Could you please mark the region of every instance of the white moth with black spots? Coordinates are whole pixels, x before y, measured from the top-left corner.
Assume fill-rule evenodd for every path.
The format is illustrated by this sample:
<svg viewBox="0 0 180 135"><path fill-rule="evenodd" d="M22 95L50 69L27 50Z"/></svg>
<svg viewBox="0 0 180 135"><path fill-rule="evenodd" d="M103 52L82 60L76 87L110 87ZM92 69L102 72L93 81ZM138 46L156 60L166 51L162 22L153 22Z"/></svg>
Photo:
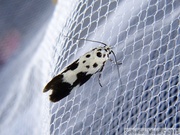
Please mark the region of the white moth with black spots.
<svg viewBox="0 0 180 135"><path fill-rule="evenodd" d="M114 55L116 64L117 64L117 61L115 56L114 53L111 48L104 43L96 41L91 41L93 42L97 42L105 45L102 47L95 48L82 56L74 62L68 66L62 71L61 71L59 75L55 76L45 87L43 91L44 92L48 92L46 91L52 90L52 94L50 95L50 99L52 102L56 102L64 98L69 95L71 91L74 87L83 85L85 82L89 80L92 75L98 72L100 73L99 76L99 83L102 88L101 82L100 84L101 71L102 71L106 61L109 60L113 61L109 58L109 56L112 52L113 54ZM86 41L90 41L92 40L88 40ZM119 75L119 71L118 69L118 73Z"/></svg>

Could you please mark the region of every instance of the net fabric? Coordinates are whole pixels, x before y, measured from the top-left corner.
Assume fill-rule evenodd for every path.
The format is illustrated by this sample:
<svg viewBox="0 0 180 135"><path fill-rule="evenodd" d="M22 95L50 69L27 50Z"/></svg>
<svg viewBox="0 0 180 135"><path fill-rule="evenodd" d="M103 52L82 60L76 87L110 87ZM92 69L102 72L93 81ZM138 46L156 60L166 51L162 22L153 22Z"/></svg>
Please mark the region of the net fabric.
<svg viewBox="0 0 180 135"><path fill-rule="evenodd" d="M99 44L94 44L87 42L74 40L63 36L67 34L71 37L92 39L104 42L113 47L118 61L122 62L120 69L120 79L117 75L116 66L108 61L103 71L101 79L103 85L102 89L98 83L98 75L93 76L86 84L78 88L75 88L69 96L57 103L50 103L50 135L64 134L68 135L91 134L123 134L125 128L180 128L180 99L179 95L180 85L179 81L180 45L179 26L180 2L177 0L163 0L159 1L153 0L148 1L140 0L134 0L130 1L126 0L112 1L104 0L102 1L80 1L75 4L74 8L62 29L59 33L59 38L55 46L54 63L54 68L51 72L53 77L55 75L66 66L83 54L95 46L99 46ZM61 2L58 3L60 7Z"/></svg>

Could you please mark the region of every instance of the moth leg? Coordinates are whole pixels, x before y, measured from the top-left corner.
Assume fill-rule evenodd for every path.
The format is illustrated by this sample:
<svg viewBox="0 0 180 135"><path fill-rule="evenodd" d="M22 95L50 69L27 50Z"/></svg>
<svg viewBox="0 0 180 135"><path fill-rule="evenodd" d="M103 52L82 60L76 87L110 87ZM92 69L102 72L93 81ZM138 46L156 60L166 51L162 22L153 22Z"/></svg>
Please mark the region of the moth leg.
<svg viewBox="0 0 180 135"><path fill-rule="evenodd" d="M108 59L114 64L116 64L116 62L111 59ZM122 63L121 62L117 62L117 65L121 65Z"/></svg>
<svg viewBox="0 0 180 135"><path fill-rule="evenodd" d="M102 88L102 85L100 81L102 71L104 67L104 64L99 71L99 75L98 82L99 80L99 84Z"/></svg>

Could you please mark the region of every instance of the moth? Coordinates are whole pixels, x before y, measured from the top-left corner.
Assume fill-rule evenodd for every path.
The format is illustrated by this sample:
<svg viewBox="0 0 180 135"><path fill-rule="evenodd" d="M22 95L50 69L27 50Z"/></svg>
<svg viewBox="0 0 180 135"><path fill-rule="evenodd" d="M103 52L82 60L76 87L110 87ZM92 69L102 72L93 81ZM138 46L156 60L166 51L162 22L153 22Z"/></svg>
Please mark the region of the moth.
<svg viewBox="0 0 180 135"><path fill-rule="evenodd" d="M117 63L116 56L115 58L115 54L113 51L109 46L102 42L85 39L75 39L78 40L85 40L98 43L103 44L103 46L95 48L90 51L86 53L78 59L71 64L65 68L46 85L43 91L44 92L48 92L46 91L52 90L52 93L49 95L50 101L55 102L56 102L64 98L70 94L74 87L83 85L86 82L91 78L91 76L99 72L99 84L102 88L102 86L100 82L101 73L107 60L114 62L114 61L109 58L110 54L113 54L115 59L115 62L118 68L118 65L122 63ZM118 74L119 74L119 70L118 69Z"/></svg>

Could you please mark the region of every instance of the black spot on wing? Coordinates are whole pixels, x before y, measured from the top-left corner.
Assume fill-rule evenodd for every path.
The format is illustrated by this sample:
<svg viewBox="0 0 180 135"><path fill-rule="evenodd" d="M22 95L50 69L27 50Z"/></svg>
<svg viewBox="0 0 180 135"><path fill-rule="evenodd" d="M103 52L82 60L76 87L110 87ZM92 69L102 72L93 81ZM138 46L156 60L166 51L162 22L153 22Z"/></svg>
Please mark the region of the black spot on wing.
<svg viewBox="0 0 180 135"><path fill-rule="evenodd" d="M104 67L106 61L104 61L103 64Z"/></svg>
<svg viewBox="0 0 180 135"><path fill-rule="evenodd" d="M89 66L88 64L86 67L87 69L91 67Z"/></svg>
<svg viewBox="0 0 180 135"><path fill-rule="evenodd" d="M91 50L93 51L97 49L98 48L94 48L94 49Z"/></svg>
<svg viewBox="0 0 180 135"><path fill-rule="evenodd" d="M87 62L85 61L84 59L83 63Z"/></svg>
<svg viewBox="0 0 180 135"><path fill-rule="evenodd" d="M95 68L99 65L96 63L94 63L93 66Z"/></svg>
<svg viewBox="0 0 180 135"><path fill-rule="evenodd" d="M44 91L45 92L51 89L52 90L52 94L50 95L50 99L52 102L56 102L62 99L70 94L70 91L74 88L69 83L61 81L63 80L63 75L61 75L63 74L59 75L55 77L45 86Z"/></svg>
<svg viewBox="0 0 180 135"><path fill-rule="evenodd" d="M86 72L79 72L77 75L77 80L73 83L73 87L77 86L79 83L80 86L84 84L85 82L89 80L92 75L92 74L85 75L88 73Z"/></svg>
<svg viewBox="0 0 180 135"><path fill-rule="evenodd" d="M111 49L109 48L104 49L107 51L108 51Z"/></svg>
<svg viewBox="0 0 180 135"><path fill-rule="evenodd" d="M101 52L97 52L97 56L100 57L102 56L102 53Z"/></svg>
<svg viewBox="0 0 180 135"><path fill-rule="evenodd" d="M89 58L90 56L90 54L88 54L87 53L86 58Z"/></svg>
<svg viewBox="0 0 180 135"><path fill-rule="evenodd" d="M105 57L107 55L105 54L102 56Z"/></svg>
<svg viewBox="0 0 180 135"><path fill-rule="evenodd" d="M68 71L69 70L74 70L78 67L79 63L77 59L76 61L72 63L72 64L67 67L63 73Z"/></svg>

